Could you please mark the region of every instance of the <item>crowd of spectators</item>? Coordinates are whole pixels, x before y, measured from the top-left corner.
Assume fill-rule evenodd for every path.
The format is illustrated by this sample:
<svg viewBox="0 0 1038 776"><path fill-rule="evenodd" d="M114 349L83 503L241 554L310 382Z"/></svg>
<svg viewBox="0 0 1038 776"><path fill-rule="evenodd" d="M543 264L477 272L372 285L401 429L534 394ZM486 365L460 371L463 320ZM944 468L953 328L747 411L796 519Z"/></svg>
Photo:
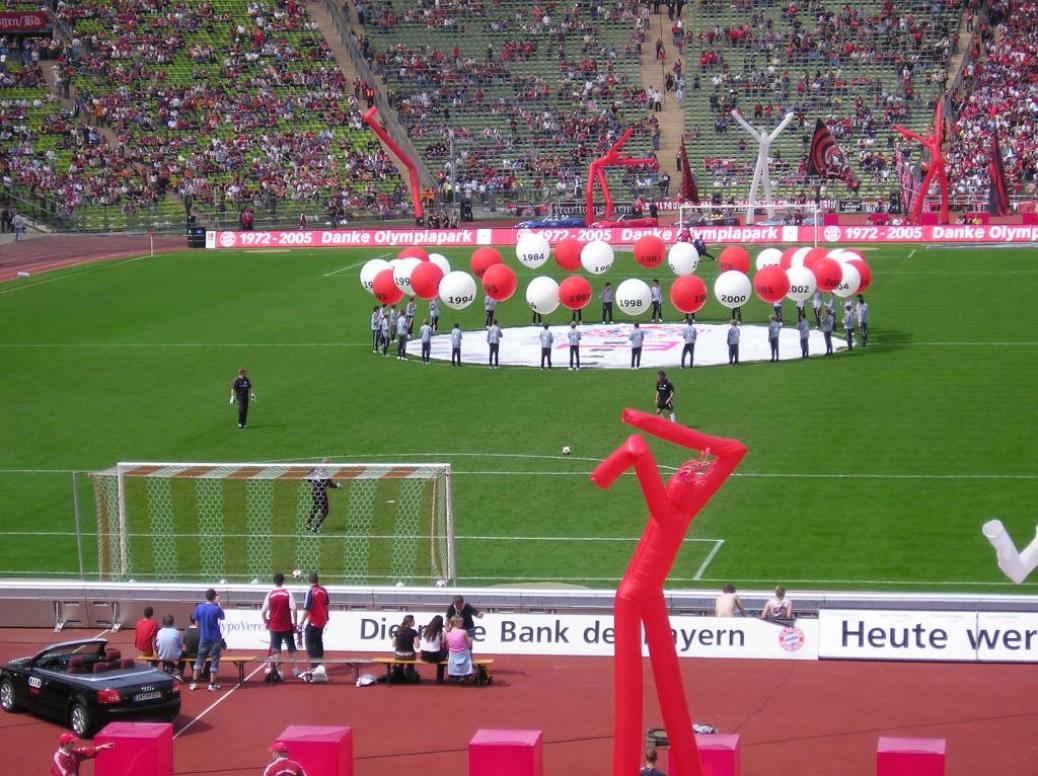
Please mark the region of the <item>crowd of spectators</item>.
<svg viewBox="0 0 1038 776"><path fill-rule="evenodd" d="M714 136L701 143L698 137L687 139L690 152L703 158L709 184L717 189L747 188L753 172L753 151L731 118L731 110L738 110L755 124L773 127L787 111L795 114L787 138L774 147L772 181L781 190L809 197L801 161L806 156L816 118L823 119L863 181L880 190L888 188L896 139L890 128L896 124L918 125L933 115L931 96L943 89L949 57L957 48L960 0L934 3L926 12L897 6L890 0L860 8L848 4L838 10L820 0L810 0L803 8L792 2L774 9L746 4L746 22L710 25L707 15L704 28L693 32L698 42L697 71L692 77L692 91L705 91ZM720 12L719 4L703 3L709 11ZM791 157L783 160L782 149Z"/></svg>
<svg viewBox="0 0 1038 776"><path fill-rule="evenodd" d="M205 206L232 219L248 204L274 215L307 206L339 219L360 212L394 215L405 209L402 182L393 162L362 126L360 92L350 86L302 1L290 0L185 4L171 0L57 2L56 16L68 34L63 46L53 51L39 43L16 48L0 39L28 67L0 67L0 87L46 84L37 60L55 55L55 94L28 101L0 100L0 131L6 139L1 165L6 177L33 196L46 196L59 215L68 215L85 205L112 206L127 214L177 196L189 215L192 207ZM18 119L34 107L51 109L53 117L32 132ZM57 143L37 143L43 132L60 136Z"/></svg>
<svg viewBox="0 0 1038 776"><path fill-rule="evenodd" d="M992 153L994 136L997 132L1009 192L1035 196L1038 173L1038 140L1033 129L1038 123L1038 28L1035 24L1038 8L1036 0L1023 0L1012 4L1007 13L1005 6L994 6L993 28L984 23L979 26L977 43L972 58L965 68L962 86L952 99L954 113L946 157L949 175L956 195L974 200L983 200L989 190L988 163Z"/></svg>

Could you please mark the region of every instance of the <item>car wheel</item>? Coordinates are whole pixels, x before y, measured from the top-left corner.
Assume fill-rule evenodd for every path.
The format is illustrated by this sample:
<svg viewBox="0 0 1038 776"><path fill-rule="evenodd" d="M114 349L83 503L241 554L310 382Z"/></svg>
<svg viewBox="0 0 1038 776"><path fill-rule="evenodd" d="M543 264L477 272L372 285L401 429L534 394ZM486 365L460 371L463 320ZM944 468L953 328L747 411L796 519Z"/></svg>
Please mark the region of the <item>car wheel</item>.
<svg viewBox="0 0 1038 776"><path fill-rule="evenodd" d="M94 722L92 714L86 706L81 702L77 701L71 707L69 715L69 720L70 728L77 737L84 738L88 738L92 735Z"/></svg>
<svg viewBox="0 0 1038 776"><path fill-rule="evenodd" d="M7 712L13 712L17 711L17 705L13 685L9 679L3 679L0 683L0 708Z"/></svg>

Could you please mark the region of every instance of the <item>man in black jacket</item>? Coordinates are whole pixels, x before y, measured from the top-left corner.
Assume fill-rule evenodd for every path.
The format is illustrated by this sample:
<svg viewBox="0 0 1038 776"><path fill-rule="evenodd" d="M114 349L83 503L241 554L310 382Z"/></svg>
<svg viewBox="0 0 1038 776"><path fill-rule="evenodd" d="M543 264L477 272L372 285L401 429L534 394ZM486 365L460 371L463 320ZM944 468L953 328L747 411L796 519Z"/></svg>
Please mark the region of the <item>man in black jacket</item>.
<svg viewBox="0 0 1038 776"><path fill-rule="evenodd" d="M475 629L474 618L483 618L483 613L471 605L465 602L462 596L459 595L454 597L452 604L448 607L445 618L447 621L456 616L461 617L463 621L463 627L473 638Z"/></svg>

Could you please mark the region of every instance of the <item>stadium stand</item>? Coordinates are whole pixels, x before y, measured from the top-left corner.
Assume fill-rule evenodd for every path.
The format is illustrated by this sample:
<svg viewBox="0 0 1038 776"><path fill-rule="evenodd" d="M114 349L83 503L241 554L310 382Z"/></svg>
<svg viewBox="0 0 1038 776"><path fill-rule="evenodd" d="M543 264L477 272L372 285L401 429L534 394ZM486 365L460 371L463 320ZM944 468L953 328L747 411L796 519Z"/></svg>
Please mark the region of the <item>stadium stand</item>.
<svg viewBox="0 0 1038 776"><path fill-rule="evenodd" d="M1025 194L1034 198L1038 173L1038 144L1033 129L1038 121L1038 31L1034 24L1038 8L1038 3L1031 1L1012 4L1010 14L999 9L992 17L993 29L982 28L973 61L966 66L961 87L951 99L955 115L947 156L949 172L956 194L983 204L989 187L987 165L992 151L993 131L997 130L1007 184L1011 194Z"/></svg>
<svg viewBox="0 0 1038 776"><path fill-rule="evenodd" d="M485 2L478 0L424 0L398 13L390 3L356 3L357 17L364 21L363 49L388 91L390 100L437 181L436 196L441 200L453 193L448 172L448 130L452 130L461 162L456 176L463 195L479 203L494 204L500 201L529 203L581 198L589 162L614 143L628 126L637 129L626 150L632 157L649 155L654 119L647 112L646 95L641 86L637 49L629 37L638 6L628 0L567 6L555 3L527 4L512 0ZM628 193L634 193L634 175L627 175Z"/></svg>
<svg viewBox="0 0 1038 776"><path fill-rule="evenodd" d="M684 77L688 86L686 101L686 139L691 166L698 178L701 197L719 202L748 191L756 149L747 147L752 142L729 115L735 107L752 123L774 128L788 110L797 114L792 126L773 146L772 180L778 197L803 202L816 195L801 169L817 117L824 120L862 182L860 197L883 201L894 187L893 150L900 142L890 129L895 123L924 131L932 115L934 100L943 89L951 54L957 49L961 0L933 3L911 0L902 3L868 0L854 5L816 0L808 2L756 3L739 0L702 0L695 5L695 25L686 36ZM821 196L834 187L836 197L850 194L838 181L823 188Z"/></svg>
<svg viewBox="0 0 1038 776"><path fill-rule="evenodd" d="M258 219L297 221L301 212L313 220L335 223L363 214L391 218L408 209L397 170L376 139L362 128L357 99L302 2L250 2L219 0L188 5L167 0L104 2L57 3L56 19L67 40L56 66L70 82L68 105L61 110L61 120L49 129L58 142L46 143L35 137L15 153L6 153L6 170L27 199L45 198L61 226L86 230L148 224L179 225L190 212L210 224L234 224L245 207L254 210ZM40 110L55 102L41 93L26 96L41 101Z"/></svg>

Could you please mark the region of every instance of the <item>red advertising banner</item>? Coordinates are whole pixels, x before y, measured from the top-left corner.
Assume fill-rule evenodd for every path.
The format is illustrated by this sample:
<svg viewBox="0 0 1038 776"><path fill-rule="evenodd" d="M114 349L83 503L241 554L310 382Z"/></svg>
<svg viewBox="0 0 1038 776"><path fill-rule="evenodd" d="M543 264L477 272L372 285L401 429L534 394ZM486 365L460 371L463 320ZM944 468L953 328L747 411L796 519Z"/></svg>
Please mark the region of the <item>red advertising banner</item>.
<svg viewBox="0 0 1038 776"><path fill-rule="evenodd" d="M42 31L50 28L46 12L23 11L25 12L0 12L0 32L27 32Z"/></svg>
<svg viewBox="0 0 1038 776"><path fill-rule="evenodd" d="M207 231L206 247L210 249L278 249L298 247L361 247L395 249L411 246L432 247L474 247L487 245L512 246L523 235L535 230L554 244L567 237L573 237L583 242L602 240L615 245L632 244L642 237L652 234L670 244L677 240L678 230L674 227L630 228L604 228L589 227L534 230L519 230L506 228L420 229L357 229L278 231ZM709 244L727 244L736 243L762 245L821 243L852 245L894 243L1038 243L1038 225L982 225L918 226L869 225L810 227L782 226L727 226L694 228L693 234L701 236Z"/></svg>

